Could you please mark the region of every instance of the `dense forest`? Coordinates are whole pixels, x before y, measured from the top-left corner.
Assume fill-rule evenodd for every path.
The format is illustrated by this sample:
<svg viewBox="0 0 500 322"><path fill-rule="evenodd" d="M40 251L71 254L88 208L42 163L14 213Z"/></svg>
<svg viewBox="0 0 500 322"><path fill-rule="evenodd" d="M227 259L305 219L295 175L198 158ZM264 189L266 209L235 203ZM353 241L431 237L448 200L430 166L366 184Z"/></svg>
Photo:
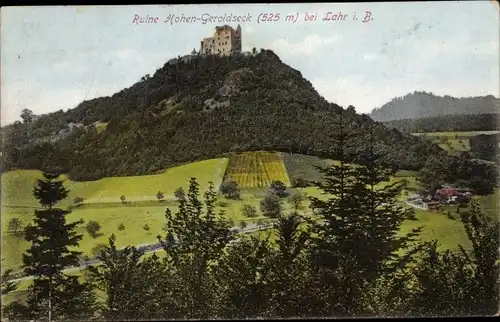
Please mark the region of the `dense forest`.
<svg viewBox="0 0 500 322"><path fill-rule="evenodd" d="M177 164L221 156L229 152L268 150L291 152L335 159L339 157L332 149L336 140L330 136L336 131L336 120L343 115L346 130L364 135L369 127L374 132L374 149L385 154L382 161L397 169L421 170L430 156L449 164L446 152L426 140L388 128L365 115L358 115L352 105L345 109L333 103L328 103L298 71L283 63L272 51L262 50L257 55L234 55L229 57L209 56L196 56L185 62L181 60L174 64L167 63L152 76L146 75L138 83L111 96L85 101L74 109L50 114L3 128L2 164L3 170L16 169L55 170L68 173L72 180L93 180L108 176L144 175L157 172ZM69 122L85 125L58 140L42 140L67 126ZM346 151L351 154L371 148L358 137L347 142ZM98 131L92 124L97 121L109 122L105 131ZM457 179L455 175L447 179L452 182Z"/></svg>
<svg viewBox="0 0 500 322"><path fill-rule="evenodd" d="M407 119L395 120L384 122L384 125L390 128L394 128L400 131L409 133L432 132L443 132L490 131L499 130L498 118L499 114L471 114L469 115L442 115L431 117L427 117L415 119Z"/></svg>
<svg viewBox="0 0 500 322"><path fill-rule="evenodd" d="M469 142L471 148L470 151L476 158L497 162L500 160L500 149L499 145L500 139L500 135L484 135L483 134L479 135L470 137Z"/></svg>
<svg viewBox="0 0 500 322"><path fill-rule="evenodd" d="M404 96L395 98L379 108L374 109L370 115L375 121L388 121L432 117L446 115L459 115L482 114L495 114L500 112L500 99L491 95L479 97L469 97L459 98L448 96L438 96L431 93L415 91Z"/></svg>

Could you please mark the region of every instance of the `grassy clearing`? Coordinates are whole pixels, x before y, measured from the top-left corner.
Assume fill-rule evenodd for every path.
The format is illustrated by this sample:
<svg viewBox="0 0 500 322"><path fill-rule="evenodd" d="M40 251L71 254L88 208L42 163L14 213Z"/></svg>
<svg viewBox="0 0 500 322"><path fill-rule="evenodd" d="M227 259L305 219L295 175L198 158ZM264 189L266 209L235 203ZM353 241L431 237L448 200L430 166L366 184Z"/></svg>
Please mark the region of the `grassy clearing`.
<svg viewBox="0 0 500 322"><path fill-rule="evenodd" d="M191 177L196 177L201 190L205 190L209 181L213 181L218 190L228 159L223 158L202 161L171 168L160 174L154 175L104 178L96 181L77 182L69 180L66 176L61 176L65 181L65 186L71 190L69 197L61 204L68 207L76 196L84 198L86 203L120 202L120 196L124 195L128 201L156 200L156 193L162 190L166 199L171 198L176 188L182 187L186 190ZM37 207L38 203L31 193L37 179L42 177L41 172L36 170L18 170L2 174L1 201L2 206L19 207Z"/></svg>
<svg viewBox="0 0 500 322"><path fill-rule="evenodd" d="M284 163L291 181L300 178L305 179L311 181L319 181L323 180L321 172L315 167L325 167L333 163L333 161L319 158L314 156L310 156L298 154L281 153Z"/></svg>
<svg viewBox="0 0 500 322"><path fill-rule="evenodd" d="M272 181L279 180L289 187L291 184L287 172L280 154L260 151L256 152L248 152L235 154L231 156L226 170L225 179L231 179L236 181L241 188L258 188L269 187Z"/></svg>

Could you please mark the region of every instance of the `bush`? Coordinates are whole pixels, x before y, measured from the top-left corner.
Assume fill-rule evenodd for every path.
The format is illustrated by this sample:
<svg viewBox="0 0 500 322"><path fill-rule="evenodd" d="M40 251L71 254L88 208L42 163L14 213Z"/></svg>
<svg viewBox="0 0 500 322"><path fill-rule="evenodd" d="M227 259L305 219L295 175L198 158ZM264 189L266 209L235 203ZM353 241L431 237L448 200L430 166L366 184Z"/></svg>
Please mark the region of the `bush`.
<svg viewBox="0 0 500 322"><path fill-rule="evenodd" d="M18 218L12 218L8 223L7 229L11 232L16 234L22 232L23 230L23 225L22 221Z"/></svg>
<svg viewBox="0 0 500 322"><path fill-rule="evenodd" d="M245 221L241 221L239 225L240 229L242 229L242 230L246 228L247 227L247 223Z"/></svg>
<svg viewBox="0 0 500 322"><path fill-rule="evenodd" d="M278 217L282 210L281 202L279 198L274 194L267 194L264 199L260 202L260 208L262 213L266 216L274 218Z"/></svg>
<svg viewBox="0 0 500 322"><path fill-rule="evenodd" d="M122 223L118 226L118 230L121 231L125 230L125 227L123 223Z"/></svg>
<svg viewBox="0 0 500 322"><path fill-rule="evenodd" d="M180 187L175 190L174 195L178 200L182 200L185 199L186 194L185 193L182 187Z"/></svg>
<svg viewBox="0 0 500 322"><path fill-rule="evenodd" d="M84 199L83 197L78 196L74 198L73 203L73 204L77 205L81 205L79 204L83 203Z"/></svg>
<svg viewBox="0 0 500 322"><path fill-rule="evenodd" d="M143 228L145 231L149 231L150 229L149 225L147 224L146 223L143 227Z"/></svg>
<svg viewBox="0 0 500 322"><path fill-rule="evenodd" d="M89 221L86 226L86 229L90 236L94 238L95 238L99 236L99 232L101 228L101 227L98 222L94 221Z"/></svg>
<svg viewBox="0 0 500 322"><path fill-rule="evenodd" d="M249 204L244 204L242 207L242 212L245 217L252 218L257 217L257 209L253 206Z"/></svg>
<svg viewBox="0 0 500 322"><path fill-rule="evenodd" d="M228 180L230 181L226 181L221 184L220 190L224 197L235 200L240 199L240 191L237 183L233 180Z"/></svg>
<svg viewBox="0 0 500 322"><path fill-rule="evenodd" d="M127 198L123 195L121 195L120 198L121 202L124 203L125 203L126 199Z"/></svg>
<svg viewBox="0 0 500 322"><path fill-rule="evenodd" d="M162 201L164 197L164 194L160 191L158 191L156 195L156 198L160 201Z"/></svg>
<svg viewBox="0 0 500 322"><path fill-rule="evenodd" d="M297 177L299 178L294 179L292 183L293 187L300 188L304 188L310 186L311 184L307 181L301 177Z"/></svg>
<svg viewBox="0 0 500 322"><path fill-rule="evenodd" d="M304 194L302 192L298 191L290 196L288 201L289 201L290 204L293 205L294 209L297 210L301 208L302 206L302 204L305 200L306 199Z"/></svg>

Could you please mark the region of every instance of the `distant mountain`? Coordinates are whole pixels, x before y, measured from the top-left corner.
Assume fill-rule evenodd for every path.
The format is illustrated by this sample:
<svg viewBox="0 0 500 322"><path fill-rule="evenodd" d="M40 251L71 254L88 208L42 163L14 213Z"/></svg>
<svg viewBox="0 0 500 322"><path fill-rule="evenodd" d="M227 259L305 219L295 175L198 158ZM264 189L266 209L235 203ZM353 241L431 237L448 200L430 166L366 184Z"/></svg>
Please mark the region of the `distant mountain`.
<svg viewBox="0 0 500 322"><path fill-rule="evenodd" d="M437 96L431 93L417 91L402 97L398 97L393 99L379 108L374 109L370 115L374 120L383 122L388 121L404 119L412 119L448 115L461 115L484 114L500 113L500 99L491 95L485 96L459 98L448 96Z"/></svg>

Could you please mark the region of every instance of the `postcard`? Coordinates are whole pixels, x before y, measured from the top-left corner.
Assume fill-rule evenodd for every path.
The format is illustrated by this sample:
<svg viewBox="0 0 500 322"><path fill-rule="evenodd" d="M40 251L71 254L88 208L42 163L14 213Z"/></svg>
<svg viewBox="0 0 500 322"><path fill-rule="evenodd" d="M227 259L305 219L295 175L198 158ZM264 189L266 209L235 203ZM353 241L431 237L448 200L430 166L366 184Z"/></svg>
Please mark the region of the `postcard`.
<svg viewBox="0 0 500 322"><path fill-rule="evenodd" d="M406 317L491 316L499 313L499 158L500 152L499 5L491 1L362 3L216 4L170 5L5 7L1 8L1 260L2 321L41 320L56 321Z"/></svg>

